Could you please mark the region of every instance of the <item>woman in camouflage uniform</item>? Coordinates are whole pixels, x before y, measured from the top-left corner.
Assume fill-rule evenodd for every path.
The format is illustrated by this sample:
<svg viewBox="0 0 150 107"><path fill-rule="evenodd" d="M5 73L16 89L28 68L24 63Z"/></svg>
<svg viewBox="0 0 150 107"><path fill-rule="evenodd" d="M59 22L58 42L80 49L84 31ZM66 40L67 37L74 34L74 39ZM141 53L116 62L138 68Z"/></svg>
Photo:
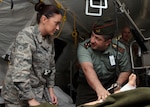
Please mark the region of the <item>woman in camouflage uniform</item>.
<svg viewBox="0 0 150 107"><path fill-rule="evenodd" d="M45 97L44 94L44 90L46 86L48 90L46 94L50 94L51 103L55 105L58 103L57 98L53 90L54 85L55 85L54 81L55 77L55 70L56 72L55 66L54 55L55 55L53 39L52 35L58 30L62 19L62 15L59 9L56 7L52 5L47 5L43 3L40 2L35 5L35 9L38 13L37 14L37 24L34 26L30 26L25 28L20 32L18 34L14 43L14 45L12 49L11 50L9 67L4 81L4 85L2 91L2 95L5 101L5 107L20 107L31 106L46 107L47 104L42 103L47 102Z"/></svg>

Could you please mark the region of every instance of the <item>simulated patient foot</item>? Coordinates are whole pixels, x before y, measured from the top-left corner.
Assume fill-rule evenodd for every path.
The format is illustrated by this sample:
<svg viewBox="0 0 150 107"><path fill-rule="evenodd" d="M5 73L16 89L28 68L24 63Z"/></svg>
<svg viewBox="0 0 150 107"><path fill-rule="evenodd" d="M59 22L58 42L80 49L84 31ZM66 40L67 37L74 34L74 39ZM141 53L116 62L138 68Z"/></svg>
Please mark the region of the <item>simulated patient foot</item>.
<svg viewBox="0 0 150 107"><path fill-rule="evenodd" d="M136 88L136 75L132 73L129 77L129 80L127 84L123 86L120 90L120 92L134 89Z"/></svg>

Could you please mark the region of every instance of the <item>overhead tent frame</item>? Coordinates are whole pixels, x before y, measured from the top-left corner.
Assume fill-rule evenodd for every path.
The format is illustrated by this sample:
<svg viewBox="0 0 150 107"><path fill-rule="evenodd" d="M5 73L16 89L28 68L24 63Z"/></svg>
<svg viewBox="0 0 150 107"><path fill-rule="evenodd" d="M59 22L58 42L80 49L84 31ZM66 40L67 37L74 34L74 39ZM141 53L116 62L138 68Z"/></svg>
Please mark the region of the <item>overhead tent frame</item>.
<svg viewBox="0 0 150 107"><path fill-rule="evenodd" d="M106 0L104 0L104 3L103 0L100 0L99 3L100 4L94 4L94 1L92 0L88 1L90 0L86 0L85 14L87 15L96 16L102 16L102 9L107 9L108 7L108 1ZM90 9L88 8L98 9L98 12L93 13L95 12L89 12ZM103 4L104 4L104 5L103 6Z"/></svg>

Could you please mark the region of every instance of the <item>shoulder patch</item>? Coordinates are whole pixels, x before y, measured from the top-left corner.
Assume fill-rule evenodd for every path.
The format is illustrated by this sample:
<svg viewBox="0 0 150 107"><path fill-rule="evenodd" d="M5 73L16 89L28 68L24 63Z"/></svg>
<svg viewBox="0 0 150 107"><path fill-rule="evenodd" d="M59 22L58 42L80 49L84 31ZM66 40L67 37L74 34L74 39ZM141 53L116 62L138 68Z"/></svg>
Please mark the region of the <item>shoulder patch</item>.
<svg viewBox="0 0 150 107"><path fill-rule="evenodd" d="M117 44L112 44L112 47L122 53L126 52L125 51L125 49L116 45Z"/></svg>
<svg viewBox="0 0 150 107"><path fill-rule="evenodd" d="M87 50L91 45L90 41L89 40L88 42L84 43L84 46Z"/></svg>

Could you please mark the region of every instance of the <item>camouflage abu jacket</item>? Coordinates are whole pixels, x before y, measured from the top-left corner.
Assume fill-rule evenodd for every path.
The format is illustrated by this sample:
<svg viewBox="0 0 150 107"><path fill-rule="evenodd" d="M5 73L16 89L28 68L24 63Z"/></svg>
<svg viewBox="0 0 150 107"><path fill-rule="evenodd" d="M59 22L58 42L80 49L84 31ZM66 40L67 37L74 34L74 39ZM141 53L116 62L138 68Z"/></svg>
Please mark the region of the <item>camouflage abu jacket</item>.
<svg viewBox="0 0 150 107"><path fill-rule="evenodd" d="M6 76L4 81L4 85L1 93L4 99L10 102L12 102L18 104L19 101L30 100L28 99L35 98L37 101L42 102L43 100L43 91L46 84L48 88L49 87L53 87L55 83L54 82L56 69L55 68L55 64L54 57L55 53L54 48L53 39L48 36L42 37L38 29L38 28L37 24L36 26L31 26L24 29L20 32L18 34L14 43L14 45L11 50L10 58L10 62Z"/></svg>

